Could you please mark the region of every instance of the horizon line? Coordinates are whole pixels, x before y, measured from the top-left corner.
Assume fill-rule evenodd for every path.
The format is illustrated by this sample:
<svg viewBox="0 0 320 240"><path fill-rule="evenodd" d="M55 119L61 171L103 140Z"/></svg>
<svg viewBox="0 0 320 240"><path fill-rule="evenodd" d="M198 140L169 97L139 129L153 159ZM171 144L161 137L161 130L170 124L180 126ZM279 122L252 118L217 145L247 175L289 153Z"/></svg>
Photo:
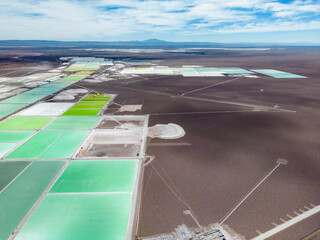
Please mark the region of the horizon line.
<svg viewBox="0 0 320 240"><path fill-rule="evenodd" d="M290 44L305 43L320 44L320 40L319 42L309 41L298 41L294 42L274 41L264 41L266 42L260 41L250 42L246 41L232 42L226 42L219 41L215 42L211 41L172 41L153 38L149 39L141 40L133 39L135 40L68 40L38 39L0 39L0 42L5 41L37 41L58 42L97 42L102 43L107 42L105 43L112 42L144 42L152 40L158 41L159 43L163 42L172 43L209 43L213 44L217 43L230 44L248 43L252 44L256 43L277 44L281 43L282 44Z"/></svg>

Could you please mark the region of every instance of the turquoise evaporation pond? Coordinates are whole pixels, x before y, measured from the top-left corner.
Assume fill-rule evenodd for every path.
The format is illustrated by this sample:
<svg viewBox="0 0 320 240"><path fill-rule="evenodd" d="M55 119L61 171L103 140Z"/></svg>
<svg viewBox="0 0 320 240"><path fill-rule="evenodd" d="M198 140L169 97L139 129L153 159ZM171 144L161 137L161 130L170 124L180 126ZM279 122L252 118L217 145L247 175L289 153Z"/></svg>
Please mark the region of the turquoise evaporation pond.
<svg viewBox="0 0 320 240"><path fill-rule="evenodd" d="M17 146L17 143L0 143L0 158L1 158L15 147Z"/></svg>
<svg viewBox="0 0 320 240"><path fill-rule="evenodd" d="M243 69L239 68L221 68L221 70L227 73L234 74L248 74L253 73L253 72Z"/></svg>
<svg viewBox="0 0 320 240"><path fill-rule="evenodd" d="M1 103L33 103L43 98L48 96L48 94L39 94L31 95L25 94L21 94L16 96L8 98L8 99L1 101Z"/></svg>
<svg viewBox="0 0 320 240"><path fill-rule="evenodd" d="M251 73L253 72L244 69L238 68L194 68L196 71L201 72L224 72L232 74L240 74Z"/></svg>
<svg viewBox="0 0 320 240"><path fill-rule="evenodd" d="M88 76L79 76L75 75L71 75L66 77L55 81L56 84L72 84L81 80L87 77Z"/></svg>
<svg viewBox="0 0 320 240"><path fill-rule="evenodd" d="M47 158L70 158L77 149L89 132L90 131L40 131L9 154L4 159L21 159L28 158L26 159Z"/></svg>
<svg viewBox="0 0 320 240"><path fill-rule="evenodd" d="M47 129L54 130L52 129L61 130L88 130L93 129L99 120L100 118L96 116L63 116L59 117L53 122L44 128Z"/></svg>
<svg viewBox="0 0 320 240"><path fill-rule="evenodd" d="M88 122L97 123L95 122L99 121L100 117L96 116L62 116L58 118L53 122L60 123L74 123L81 122L79 123Z"/></svg>
<svg viewBox="0 0 320 240"><path fill-rule="evenodd" d="M15 229L20 223L49 185L65 163L65 161L35 161L30 165L9 185L0 194L0 240L7 240ZM23 170L26 166L19 166L19 170ZM17 171L12 174L19 174ZM26 161L27 164L31 163Z"/></svg>
<svg viewBox="0 0 320 240"><path fill-rule="evenodd" d="M24 140L31 136L34 132L35 131L0 131L0 143L16 143Z"/></svg>
<svg viewBox="0 0 320 240"><path fill-rule="evenodd" d="M126 240L127 229L131 206L132 199L132 195L127 193L119 194L51 194L47 195L24 226L15 239L16 240L86 240L90 239L99 240Z"/></svg>
<svg viewBox="0 0 320 240"><path fill-rule="evenodd" d="M0 191L2 191L18 174L31 163L27 161L0 161Z"/></svg>
<svg viewBox="0 0 320 240"><path fill-rule="evenodd" d="M16 147L19 143L20 142L26 139L31 136L34 132L35 131L0 131L0 158L1 158L10 151ZM1 186L1 182L0 184Z"/></svg>
<svg viewBox="0 0 320 240"><path fill-rule="evenodd" d="M41 88L58 88L62 89L69 86L71 84L64 84L52 82L50 84L42 85Z"/></svg>
<svg viewBox="0 0 320 240"><path fill-rule="evenodd" d="M39 88L35 88L20 95L27 95L48 94L48 95L56 92L61 90L63 88L57 87L56 88L50 87L37 87Z"/></svg>
<svg viewBox="0 0 320 240"><path fill-rule="evenodd" d="M34 94L51 94L55 92L59 91L64 88L69 86L71 84L57 84L51 83L49 84L43 85L39 87L33 89L23 93L23 94L27 95Z"/></svg>
<svg viewBox="0 0 320 240"><path fill-rule="evenodd" d="M50 191L50 193L59 193L92 192L127 192L131 193L133 190L134 184L136 177L138 160L79 160L77 161L72 161L57 181Z"/></svg>
<svg viewBox="0 0 320 240"><path fill-rule="evenodd" d="M276 70L270 69L252 69L252 71L260 73L266 75L276 78L307 78L304 76L298 75L289 73Z"/></svg>
<svg viewBox="0 0 320 240"><path fill-rule="evenodd" d="M0 118L7 116L27 106L29 104L21 103L6 103L0 102Z"/></svg>

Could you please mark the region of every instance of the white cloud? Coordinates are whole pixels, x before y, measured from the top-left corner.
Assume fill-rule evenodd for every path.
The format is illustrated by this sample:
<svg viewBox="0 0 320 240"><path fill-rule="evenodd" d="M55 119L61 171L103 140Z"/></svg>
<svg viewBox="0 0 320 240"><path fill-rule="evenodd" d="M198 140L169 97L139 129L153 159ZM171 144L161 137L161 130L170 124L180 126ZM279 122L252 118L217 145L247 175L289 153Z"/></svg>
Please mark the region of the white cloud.
<svg viewBox="0 0 320 240"><path fill-rule="evenodd" d="M310 1L295 1L290 4L282 4L284 3L274 2L266 3L261 6L261 9L272 12L276 17L285 17L303 14L314 13L319 13L320 11L320 2L313 3Z"/></svg>
<svg viewBox="0 0 320 240"><path fill-rule="evenodd" d="M48 39L71 40L86 40L90 39L105 40L109 37L147 33L153 34L169 32L182 35L186 33L200 34L219 33L257 32L303 30L312 29L320 29L320 25L316 18L320 13L320 6L319 1L296 1L286 4L271 0L229 0L225 1L217 0L161 0L146 0L142 1L134 0L80 0L11 0L0 2L0 39ZM263 18L260 14L271 15Z"/></svg>
<svg viewBox="0 0 320 240"><path fill-rule="evenodd" d="M269 32L290 31L311 30L319 29L320 24L320 20L314 20L306 23L304 22L294 22L290 21L278 22L269 23L253 24L248 24L243 26L239 26L235 24L232 26L227 27L229 28L224 28L216 30L212 30L209 32L214 33L242 33L263 32Z"/></svg>

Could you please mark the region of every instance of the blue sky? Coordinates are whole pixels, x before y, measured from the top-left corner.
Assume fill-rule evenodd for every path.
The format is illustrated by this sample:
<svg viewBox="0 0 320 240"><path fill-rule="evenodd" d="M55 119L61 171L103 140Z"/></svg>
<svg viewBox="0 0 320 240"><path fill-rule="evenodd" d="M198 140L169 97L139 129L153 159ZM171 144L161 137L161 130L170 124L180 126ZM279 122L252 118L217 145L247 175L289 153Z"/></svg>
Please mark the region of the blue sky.
<svg viewBox="0 0 320 240"><path fill-rule="evenodd" d="M7 1L0 1L0 40L14 39L29 40L93 40L103 41L120 40L142 40L152 38L157 38L170 41L201 41L224 42L320 42L320 0L298 0L294 1L284 0L192 0L119 0L115 1L107 0L11 0Z"/></svg>

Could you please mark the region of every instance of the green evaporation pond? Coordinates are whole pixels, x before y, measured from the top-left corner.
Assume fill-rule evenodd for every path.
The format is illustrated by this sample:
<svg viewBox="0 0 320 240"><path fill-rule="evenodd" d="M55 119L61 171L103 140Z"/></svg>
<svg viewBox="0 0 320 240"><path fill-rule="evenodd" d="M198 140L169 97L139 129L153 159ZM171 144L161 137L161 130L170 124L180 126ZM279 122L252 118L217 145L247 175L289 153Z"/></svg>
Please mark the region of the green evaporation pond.
<svg viewBox="0 0 320 240"><path fill-rule="evenodd" d="M68 83L71 84L79 81L87 77L85 76L67 76L69 77L62 78L58 80L57 80L53 83L60 84L64 84Z"/></svg>
<svg viewBox="0 0 320 240"><path fill-rule="evenodd" d="M19 94L21 95L14 96L2 101L1 103L33 103L43 98L48 96L48 94L39 94L33 95L23 94Z"/></svg>
<svg viewBox="0 0 320 240"><path fill-rule="evenodd" d="M87 77L85 76L77 75L79 76L76 75L74 76L69 76L61 79L59 80L66 81L70 81L68 80L75 81L79 81Z"/></svg>
<svg viewBox="0 0 320 240"><path fill-rule="evenodd" d="M96 116L60 116L62 117L58 117L54 122L55 123L78 123L76 122L83 123L87 123L85 122L92 123L97 123L100 119L100 117Z"/></svg>
<svg viewBox="0 0 320 240"><path fill-rule="evenodd" d="M64 123L54 122L50 124L44 129L57 130L89 130L94 128L96 124L97 123L91 122L82 122L68 123Z"/></svg>
<svg viewBox="0 0 320 240"><path fill-rule="evenodd" d="M82 70L91 70L95 71L99 69L99 67L93 67L95 68L91 67L93 68L85 68Z"/></svg>
<svg viewBox="0 0 320 240"><path fill-rule="evenodd" d="M36 202L54 178L58 173L65 163L64 161L38 161L34 162L0 194L0 240L7 240L15 229L20 223ZM11 174L11 178L20 170L26 166L24 165L15 165L20 169L15 171L11 168Z"/></svg>
<svg viewBox="0 0 320 240"><path fill-rule="evenodd" d="M72 116L91 115L97 115L100 111L111 98L110 96L100 95L88 95L80 101L71 108L61 115L64 116Z"/></svg>
<svg viewBox="0 0 320 240"><path fill-rule="evenodd" d="M110 96L100 95L87 95L86 97L81 100L81 102L84 101L104 101L108 102L111 98Z"/></svg>
<svg viewBox="0 0 320 240"><path fill-rule="evenodd" d="M66 116L79 115L97 115L100 111L100 109L70 109L68 110L62 114L62 116Z"/></svg>
<svg viewBox="0 0 320 240"><path fill-rule="evenodd" d="M80 102L80 103L74 105L71 109L100 109L104 107L105 106L105 102L104 104L95 104L95 102L90 102L84 103ZM91 103L89 104L86 103Z"/></svg>
<svg viewBox="0 0 320 240"><path fill-rule="evenodd" d="M93 129L99 120L100 118L96 116L62 116L58 118L54 121L54 122L48 125L45 129L55 129L60 130L58 129L65 130L88 130Z"/></svg>
<svg viewBox="0 0 320 240"><path fill-rule="evenodd" d="M45 151L50 147L50 145L63 135L63 132L59 131L40 131L19 147L9 154L6 158L37 158Z"/></svg>
<svg viewBox="0 0 320 240"><path fill-rule="evenodd" d="M22 141L26 139L34 133L34 131L0 131L0 143L16 143Z"/></svg>
<svg viewBox="0 0 320 240"><path fill-rule="evenodd" d="M126 235L132 196L131 194L55 194L47 195L14 240L86 240L90 239L99 240L122 240L126 239Z"/></svg>
<svg viewBox="0 0 320 240"><path fill-rule="evenodd" d="M67 131L56 141L43 153L41 155L39 158L70 158L75 151L76 151L87 135L88 135L89 131Z"/></svg>
<svg viewBox="0 0 320 240"><path fill-rule="evenodd" d="M78 80L64 80L60 79L55 81L53 81L55 82L51 84L66 84L70 86L72 84L78 82Z"/></svg>
<svg viewBox="0 0 320 240"><path fill-rule="evenodd" d="M78 104L85 105L96 105L94 104L100 105L104 105L108 102L107 100L97 101L95 98L93 101L91 100L88 101L84 100L79 101Z"/></svg>
<svg viewBox="0 0 320 240"><path fill-rule="evenodd" d="M49 88L47 87L43 88L40 87L33 89L24 93L25 94L20 94L22 95L26 95L41 94L47 94L49 95L57 91L61 90L61 88Z"/></svg>
<svg viewBox="0 0 320 240"><path fill-rule="evenodd" d="M4 117L13 113L27 106L28 104L15 103L15 104L10 103L6 104L1 101L0 104L0 118Z"/></svg>
<svg viewBox="0 0 320 240"><path fill-rule="evenodd" d="M40 131L4 158L9 159L15 159L28 158L32 159L41 158L70 158L77 149L87 135L89 131Z"/></svg>
<svg viewBox="0 0 320 240"><path fill-rule="evenodd" d="M18 174L31 163L27 161L0 161L0 191L2 191Z"/></svg>
<svg viewBox="0 0 320 240"><path fill-rule="evenodd" d="M79 72L72 74L72 76L88 76L92 74L94 72L90 71L83 71Z"/></svg>
<svg viewBox="0 0 320 240"><path fill-rule="evenodd" d="M16 146L19 143L0 143L0 158L1 158Z"/></svg>
<svg viewBox="0 0 320 240"><path fill-rule="evenodd" d="M76 105L100 105L104 106L108 101L88 101L83 100L79 101Z"/></svg>
<svg viewBox="0 0 320 240"><path fill-rule="evenodd" d="M4 121L0 123L0 130L35 130L40 129L54 119L52 117L40 116L14 116L14 117L7 119Z"/></svg>
<svg viewBox="0 0 320 240"><path fill-rule="evenodd" d="M132 192L137 170L137 160L98 160L80 160L71 162L70 164L52 188L50 192L60 193L67 192Z"/></svg>

